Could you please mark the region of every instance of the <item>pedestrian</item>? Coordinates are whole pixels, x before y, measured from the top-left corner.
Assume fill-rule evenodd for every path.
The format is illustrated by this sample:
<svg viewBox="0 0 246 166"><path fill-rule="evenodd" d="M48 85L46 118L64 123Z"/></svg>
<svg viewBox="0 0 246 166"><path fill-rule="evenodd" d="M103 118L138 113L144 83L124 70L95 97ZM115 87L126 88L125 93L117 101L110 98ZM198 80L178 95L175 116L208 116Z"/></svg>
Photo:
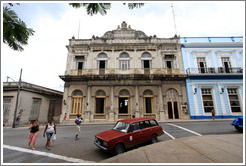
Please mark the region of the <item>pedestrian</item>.
<svg viewBox="0 0 246 166"><path fill-rule="evenodd" d="M65 121L65 125L67 121L66 119L67 117L66 118L66 114L65 112L64 117L62 123Z"/></svg>
<svg viewBox="0 0 246 166"><path fill-rule="evenodd" d="M37 120L33 120L29 127L30 132L29 135L28 150L30 147L31 141L32 143L32 150L35 150L35 147L36 139L38 135L38 131L41 131L40 126L39 128L38 122Z"/></svg>
<svg viewBox="0 0 246 166"><path fill-rule="evenodd" d="M82 124L83 118L80 119L80 116L82 115L78 114L75 120L76 128L76 134L75 138L78 139L78 135L80 132L81 122Z"/></svg>
<svg viewBox="0 0 246 166"><path fill-rule="evenodd" d="M45 146L49 151L50 149L50 140L53 134L56 134L56 126L53 122L53 119L51 118L49 118L48 123L46 125L43 135L43 137L45 137L45 133L46 133L47 141Z"/></svg>
<svg viewBox="0 0 246 166"><path fill-rule="evenodd" d="M215 120L215 112L213 108L211 111L211 112L213 120Z"/></svg>
<svg viewBox="0 0 246 166"><path fill-rule="evenodd" d="M20 125L20 122L21 116L20 113L16 118L16 124L19 128Z"/></svg>

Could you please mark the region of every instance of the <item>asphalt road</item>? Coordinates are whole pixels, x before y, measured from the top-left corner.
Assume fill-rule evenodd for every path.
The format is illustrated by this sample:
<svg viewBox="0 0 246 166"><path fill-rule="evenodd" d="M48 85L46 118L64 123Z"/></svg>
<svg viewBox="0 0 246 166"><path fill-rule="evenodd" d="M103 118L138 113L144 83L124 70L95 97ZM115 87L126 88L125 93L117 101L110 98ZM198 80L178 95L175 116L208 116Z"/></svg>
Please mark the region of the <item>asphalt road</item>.
<svg viewBox="0 0 246 166"><path fill-rule="evenodd" d="M44 146L46 142L46 138L42 137L43 133L44 127L41 127L42 131L38 135L36 143L36 150L39 151L51 153L64 156L76 158L88 161L93 161L98 162L105 159L109 158L114 156L112 154L106 153L98 149L94 144L94 135L98 133L112 128L114 126L111 124L105 124L101 125L91 124L84 124L81 128L81 132L77 141L75 138L75 134L76 130L75 126L57 126L57 140L51 144L51 150L47 150ZM173 139L178 139L178 138L202 135L219 134L241 134L231 125L231 121L225 120L226 121L219 120L221 121L210 121L200 122L194 121L175 123L160 123L164 130L166 134L159 137L159 141L163 141ZM10 145L23 148L27 148L29 130L26 128L3 128L3 145ZM6 149L3 154L3 158L6 157Z"/></svg>

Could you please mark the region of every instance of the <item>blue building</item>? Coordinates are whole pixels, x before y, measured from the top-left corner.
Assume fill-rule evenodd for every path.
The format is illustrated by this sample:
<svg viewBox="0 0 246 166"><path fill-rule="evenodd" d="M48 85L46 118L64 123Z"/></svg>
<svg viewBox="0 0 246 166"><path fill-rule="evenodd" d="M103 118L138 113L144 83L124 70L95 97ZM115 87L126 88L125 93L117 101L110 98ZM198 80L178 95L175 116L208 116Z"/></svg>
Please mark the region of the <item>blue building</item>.
<svg viewBox="0 0 246 166"><path fill-rule="evenodd" d="M180 37L181 47L184 69L189 78L186 81L187 94L190 117L192 119L211 119L211 110L214 109L217 118L232 118L243 114L243 42L243 37Z"/></svg>

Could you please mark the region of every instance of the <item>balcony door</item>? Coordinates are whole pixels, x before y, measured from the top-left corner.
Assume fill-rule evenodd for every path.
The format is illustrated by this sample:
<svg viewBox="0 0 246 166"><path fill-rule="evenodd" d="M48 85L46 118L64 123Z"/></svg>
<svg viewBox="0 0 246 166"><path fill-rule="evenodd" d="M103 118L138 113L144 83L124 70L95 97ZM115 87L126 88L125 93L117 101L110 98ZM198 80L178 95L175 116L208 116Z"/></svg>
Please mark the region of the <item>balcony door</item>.
<svg viewBox="0 0 246 166"><path fill-rule="evenodd" d="M144 70L144 74L150 74L150 68L152 68L152 58L150 54L146 52L142 54L141 57L141 62L142 64L141 65Z"/></svg>
<svg viewBox="0 0 246 166"><path fill-rule="evenodd" d="M106 54L104 53L100 53L97 57L97 67L99 70L99 75L101 75L105 74L105 70L107 67L107 62L108 58Z"/></svg>
<svg viewBox="0 0 246 166"><path fill-rule="evenodd" d="M226 73L232 73L230 72L231 70L231 65L229 57L223 57L221 58L222 64L222 65Z"/></svg>
<svg viewBox="0 0 246 166"><path fill-rule="evenodd" d="M197 57L197 64L199 73L207 73L207 67L205 57Z"/></svg>

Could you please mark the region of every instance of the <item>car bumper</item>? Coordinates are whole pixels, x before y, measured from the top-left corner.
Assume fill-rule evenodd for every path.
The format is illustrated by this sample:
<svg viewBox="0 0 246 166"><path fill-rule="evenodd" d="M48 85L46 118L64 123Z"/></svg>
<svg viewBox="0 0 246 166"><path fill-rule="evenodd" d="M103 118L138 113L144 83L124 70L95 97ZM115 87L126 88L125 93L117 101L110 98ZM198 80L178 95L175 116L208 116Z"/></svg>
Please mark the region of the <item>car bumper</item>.
<svg viewBox="0 0 246 166"><path fill-rule="evenodd" d="M105 151L108 151L108 149L100 145L99 144L99 143L95 141L94 144L99 148Z"/></svg>

